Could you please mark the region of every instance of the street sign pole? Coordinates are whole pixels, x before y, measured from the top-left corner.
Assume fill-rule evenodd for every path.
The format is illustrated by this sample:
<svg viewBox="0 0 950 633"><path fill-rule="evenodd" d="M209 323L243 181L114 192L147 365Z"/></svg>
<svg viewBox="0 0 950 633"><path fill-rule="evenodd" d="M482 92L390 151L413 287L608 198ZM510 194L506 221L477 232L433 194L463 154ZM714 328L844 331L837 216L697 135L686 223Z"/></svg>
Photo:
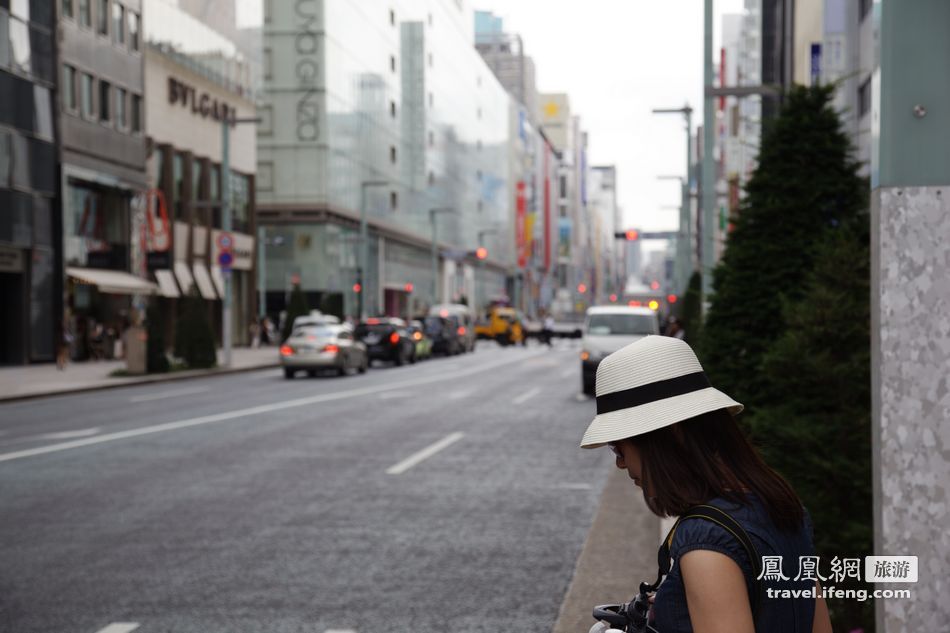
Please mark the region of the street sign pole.
<svg viewBox="0 0 950 633"><path fill-rule="evenodd" d="M230 150L230 119L226 116L222 122L221 197L222 231L230 234L232 230L232 220L230 204L231 189L230 184L230 162L229 158ZM225 290L222 309L222 331L223 367L230 367L232 362L232 277L230 269L223 270Z"/></svg>

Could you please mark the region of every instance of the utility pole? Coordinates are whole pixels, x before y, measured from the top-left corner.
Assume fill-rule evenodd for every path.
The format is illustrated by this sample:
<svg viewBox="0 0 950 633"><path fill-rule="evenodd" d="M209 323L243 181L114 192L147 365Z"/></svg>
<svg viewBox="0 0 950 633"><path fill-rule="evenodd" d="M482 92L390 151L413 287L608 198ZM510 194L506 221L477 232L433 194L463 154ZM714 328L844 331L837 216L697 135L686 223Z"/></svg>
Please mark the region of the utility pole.
<svg viewBox="0 0 950 633"><path fill-rule="evenodd" d="M702 258L701 265L703 314L705 314L712 294L712 272L715 264L714 241L716 226L716 176L715 153L716 110L714 98L710 92L713 87L713 18L714 0L705 0L704 23L704 107L703 130L702 191L701 209L702 219Z"/></svg>
<svg viewBox="0 0 950 633"><path fill-rule="evenodd" d="M679 224L679 233L676 246L676 265L677 270L675 276L676 287L675 292L679 294L684 294L691 271L692 263L691 187L693 177L692 144L692 117L693 109L686 103L682 108L674 109L653 109L654 114L682 114L685 118L687 143L686 150L686 159L687 165L685 178L675 177L661 177L661 179L678 179L681 183L681 202Z"/></svg>

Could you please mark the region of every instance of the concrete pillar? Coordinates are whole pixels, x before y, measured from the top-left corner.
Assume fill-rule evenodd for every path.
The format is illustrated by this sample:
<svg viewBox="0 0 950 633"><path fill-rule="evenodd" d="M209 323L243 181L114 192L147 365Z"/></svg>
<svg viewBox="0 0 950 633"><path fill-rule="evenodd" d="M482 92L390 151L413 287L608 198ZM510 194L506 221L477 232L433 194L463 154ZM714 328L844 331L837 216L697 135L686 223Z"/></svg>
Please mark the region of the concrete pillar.
<svg viewBox="0 0 950 633"><path fill-rule="evenodd" d="M915 584L878 584L874 588L911 589L913 598L876 600L877 631L884 633L945 630L950 617L950 529L950 363L950 178L950 75L946 71L950 42L945 33L950 21L950 4L944 0L882 0L881 9L879 103L875 113L875 148L872 165L872 404L875 540L875 555L917 555L920 580Z"/></svg>

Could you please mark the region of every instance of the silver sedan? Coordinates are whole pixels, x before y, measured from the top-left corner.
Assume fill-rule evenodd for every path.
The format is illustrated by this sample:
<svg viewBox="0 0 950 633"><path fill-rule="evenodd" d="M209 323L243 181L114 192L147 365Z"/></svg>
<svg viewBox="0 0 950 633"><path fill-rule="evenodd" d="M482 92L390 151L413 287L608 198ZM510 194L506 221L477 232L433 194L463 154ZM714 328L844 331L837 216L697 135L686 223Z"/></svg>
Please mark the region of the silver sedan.
<svg viewBox="0 0 950 633"><path fill-rule="evenodd" d="M351 368L361 373L365 372L369 365L367 349L363 343L354 339L352 328L346 325L308 325L296 328L280 348L281 362L286 379L293 379L297 371L307 371L310 376L314 376L320 369L333 369L340 375L345 375Z"/></svg>

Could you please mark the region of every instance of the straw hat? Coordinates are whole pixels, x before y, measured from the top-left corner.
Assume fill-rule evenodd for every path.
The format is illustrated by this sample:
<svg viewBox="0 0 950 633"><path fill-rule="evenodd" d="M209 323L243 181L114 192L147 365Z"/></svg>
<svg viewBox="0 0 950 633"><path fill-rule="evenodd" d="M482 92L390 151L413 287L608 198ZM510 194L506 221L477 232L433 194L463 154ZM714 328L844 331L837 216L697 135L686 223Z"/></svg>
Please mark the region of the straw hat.
<svg viewBox="0 0 950 633"><path fill-rule="evenodd" d="M608 443L653 431L702 414L724 408L737 415L744 406L711 386L695 354L688 344L677 338L651 335L637 341L609 355L599 364L596 375L596 394L597 414L584 434L581 444L581 448L596 448Z"/></svg>

